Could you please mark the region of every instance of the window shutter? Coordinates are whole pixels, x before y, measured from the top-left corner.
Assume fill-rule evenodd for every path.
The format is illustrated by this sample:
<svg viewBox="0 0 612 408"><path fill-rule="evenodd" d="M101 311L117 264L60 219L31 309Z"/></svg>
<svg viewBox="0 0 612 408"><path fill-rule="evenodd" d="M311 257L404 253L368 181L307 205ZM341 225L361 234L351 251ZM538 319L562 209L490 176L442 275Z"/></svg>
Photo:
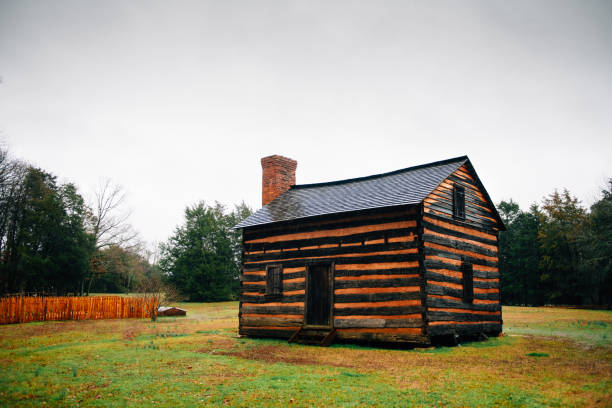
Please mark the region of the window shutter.
<svg viewBox="0 0 612 408"><path fill-rule="evenodd" d="M461 265L462 278L463 288L463 302L468 303L472 303L474 298L473 283L473 265L468 262L463 262Z"/></svg>
<svg viewBox="0 0 612 408"><path fill-rule="evenodd" d="M281 271L281 267L275 267L273 270L274 276L274 280L273 293L276 295L280 295L282 291Z"/></svg>
<svg viewBox="0 0 612 408"><path fill-rule="evenodd" d="M465 218L465 191L464 187L455 184L453 190L453 218L464 220Z"/></svg>
<svg viewBox="0 0 612 408"><path fill-rule="evenodd" d="M276 265L274 266L268 266L267 270L266 283L266 295L273 296L278 296L282 295L282 268Z"/></svg>

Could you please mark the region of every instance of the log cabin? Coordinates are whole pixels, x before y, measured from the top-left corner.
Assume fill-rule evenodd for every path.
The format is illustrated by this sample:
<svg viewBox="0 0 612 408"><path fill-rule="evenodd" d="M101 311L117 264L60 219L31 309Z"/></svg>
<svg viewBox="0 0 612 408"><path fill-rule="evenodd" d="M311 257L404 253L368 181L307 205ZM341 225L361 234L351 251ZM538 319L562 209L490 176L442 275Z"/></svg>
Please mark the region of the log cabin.
<svg viewBox="0 0 612 408"><path fill-rule="evenodd" d="M234 227L242 230L242 265L239 310L239 334L243 336L284 338L290 341L327 345L334 341L426 345L453 342L498 335L502 330L502 320L498 263L498 232L506 228L467 156L450 159L371 176L316 184L295 185L297 161L278 155L262 158L262 208Z"/></svg>

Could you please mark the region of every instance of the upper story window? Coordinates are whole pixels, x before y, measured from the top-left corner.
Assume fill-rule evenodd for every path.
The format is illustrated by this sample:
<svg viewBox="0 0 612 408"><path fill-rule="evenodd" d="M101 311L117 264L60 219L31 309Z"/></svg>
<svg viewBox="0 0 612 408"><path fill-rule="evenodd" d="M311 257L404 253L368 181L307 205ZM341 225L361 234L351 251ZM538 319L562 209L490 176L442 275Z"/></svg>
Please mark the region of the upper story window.
<svg viewBox="0 0 612 408"><path fill-rule="evenodd" d="M267 267L266 282L266 290L265 295L268 297L277 297L282 296L282 267L279 265L270 265Z"/></svg>
<svg viewBox="0 0 612 408"><path fill-rule="evenodd" d="M453 218L461 220L465 220L465 191L464 187L459 185L455 184L453 188Z"/></svg>

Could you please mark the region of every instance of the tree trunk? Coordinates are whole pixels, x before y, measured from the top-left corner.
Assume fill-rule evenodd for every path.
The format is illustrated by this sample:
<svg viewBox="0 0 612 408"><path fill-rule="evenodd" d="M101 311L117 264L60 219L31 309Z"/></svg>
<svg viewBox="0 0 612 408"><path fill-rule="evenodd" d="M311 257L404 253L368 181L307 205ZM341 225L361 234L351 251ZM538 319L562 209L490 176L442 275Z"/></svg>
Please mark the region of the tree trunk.
<svg viewBox="0 0 612 408"><path fill-rule="evenodd" d="M89 296L92 283L94 279L94 274L92 273L89 280L87 290L86 296Z"/></svg>

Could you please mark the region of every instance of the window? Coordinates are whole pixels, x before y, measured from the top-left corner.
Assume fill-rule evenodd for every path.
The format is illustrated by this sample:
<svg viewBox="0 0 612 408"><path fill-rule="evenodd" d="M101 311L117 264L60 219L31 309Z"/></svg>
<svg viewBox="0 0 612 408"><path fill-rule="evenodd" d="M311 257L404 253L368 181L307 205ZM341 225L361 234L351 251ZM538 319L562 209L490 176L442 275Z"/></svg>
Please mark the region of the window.
<svg viewBox="0 0 612 408"><path fill-rule="evenodd" d="M268 297L278 297L282 296L282 267L279 265L271 265L267 267L266 286L266 290L265 295Z"/></svg>
<svg viewBox="0 0 612 408"><path fill-rule="evenodd" d="M466 303L472 303L474 298L473 283L473 267L471 263L467 262L462 262L461 267L462 276L463 292L462 300Z"/></svg>
<svg viewBox="0 0 612 408"><path fill-rule="evenodd" d="M455 184L453 190L453 218L461 220L465 220L465 191L464 187Z"/></svg>

